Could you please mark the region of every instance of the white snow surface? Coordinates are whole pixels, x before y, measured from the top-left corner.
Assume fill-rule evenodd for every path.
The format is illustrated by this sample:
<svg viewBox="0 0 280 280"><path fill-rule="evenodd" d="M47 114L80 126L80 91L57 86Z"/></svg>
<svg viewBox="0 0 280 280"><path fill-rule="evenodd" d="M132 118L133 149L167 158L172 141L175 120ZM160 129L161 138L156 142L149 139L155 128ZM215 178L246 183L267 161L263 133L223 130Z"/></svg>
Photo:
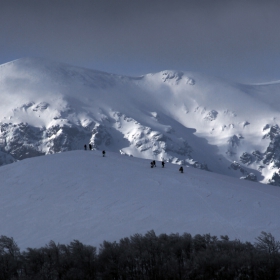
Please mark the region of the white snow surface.
<svg viewBox="0 0 280 280"><path fill-rule="evenodd" d="M27 58L0 65L0 141L1 159L0 164L35 156L73 150L82 149L83 145L91 143L96 150L104 149L141 158L162 160L185 165L193 165L199 168L207 168L213 172L238 178L252 173L259 182L268 183L280 166L280 114L279 110L280 96L280 83L276 82L257 85L244 85L197 73L168 70L139 77L126 77L72 66L42 59ZM268 132L276 127L278 135L275 139ZM233 162L237 163L238 169L231 168ZM246 159L241 161L243 154ZM256 150L259 156L255 156Z"/></svg>
<svg viewBox="0 0 280 280"><path fill-rule="evenodd" d="M228 235L232 239L253 241L262 231L271 232L279 241L280 237L279 207L280 187L235 179L240 177L255 178L264 183L269 182L280 166L280 83L274 82L255 85L247 85L235 83L197 73L168 70L139 77L126 77L67 65L42 59L27 58L17 60L0 66L0 165L11 163L0 168L0 234L13 237L21 249L43 246L51 240L65 244L75 239L97 247L104 240L112 241L137 233L145 233L153 228L156 233L188 232L194 234ZM150 168L150 159L166 161L166 167ZM83 144L92 143L95 151L81 151ZM179 166L171 163L183 164L185 171L182 175L178 170ZM101 157L101 149L107 149L106 158ZM274 181L279 185L280 177L274 176ZM211 172L198 170L207 167Z"/></svg>
<svg viewBox="0 0 280 280"><path fill-rule="evenodd" d="M189 167L184 169L184 174L179 173L178 165L167 163L163 169L159 161L156 168L150 168L150 160L121 155L110 151L103 158L100 151L73 151L27 159L0 167L0 234L13 237L21 249L43 246L51 240L64 244L76 239L86 244L98 246L105 240L112 241L138 233L143 234L152 229L157 233L181 233L221 235L227 235L232 239L252 242L262 231L271 232L279 241L280 237L280 222L279 217L280 191L279 187L250 182Z"/></svg>

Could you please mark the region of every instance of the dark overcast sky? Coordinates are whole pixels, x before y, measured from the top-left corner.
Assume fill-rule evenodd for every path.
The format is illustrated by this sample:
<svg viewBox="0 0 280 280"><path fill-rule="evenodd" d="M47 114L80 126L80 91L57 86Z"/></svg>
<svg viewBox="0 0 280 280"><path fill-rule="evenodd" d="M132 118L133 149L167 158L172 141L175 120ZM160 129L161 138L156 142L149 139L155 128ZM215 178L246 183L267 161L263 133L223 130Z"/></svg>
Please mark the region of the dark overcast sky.
<svg viewBox="0 0 280 280"><path fill-rule="evenodd" d="M43 57L62 62L114 73L130 75L137 75L169 69L204 72L215 75L241 81L263 81L280 79L280 1L260 0L235 0L231 1L223 0L133 0L43 0L0 0L0 63L4 63L18 58L30 56Z"/></svg>

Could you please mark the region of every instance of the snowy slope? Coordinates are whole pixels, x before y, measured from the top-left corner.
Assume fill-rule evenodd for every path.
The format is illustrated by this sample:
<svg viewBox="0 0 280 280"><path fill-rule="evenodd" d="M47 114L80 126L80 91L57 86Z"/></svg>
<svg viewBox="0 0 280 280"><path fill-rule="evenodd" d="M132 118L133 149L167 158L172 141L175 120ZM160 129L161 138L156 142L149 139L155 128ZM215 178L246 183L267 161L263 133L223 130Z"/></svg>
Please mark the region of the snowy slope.
<svg viewBox="0 0 280 280"><path fill-rule="evenodd" d="M84 144L91 143L96 150L104 149L141 158L160 160L164 159L169 162L192 166L230 176L280 185L280 177L276 171L280 166L280 136L279 119L280 83L274 83L255 85L243 85L196 73L172 71L164 71L139 77L125 77L87 69L80 68L41 59L26 58L17 60L0 66L0 146L3 158L10 158L1 162L5 163L26 158L65 151L82 149Z"/></svg>
<svg viewBox="0 0 280 280"><path fill-rule="evenodd" d="M0 234L13 237L21 248L42 246L51 240L66 244L74 239L97 246L104 240L112 241L137 233L145 233L153 228L157 234L163 233L188 232L192 234L201 234L208 233L219 236L227 234L231 238L252 241L263 231L270 232L279 240L280 236L280 225L278 212L280 199L280 188L238 179L188 167L182 175L175 164L166 164L165 168L161 168L159 161L156 168L150 168L149 160L139 159L110 152L103 158L100 151L74 151L23 160L0 168Z"/></svg>

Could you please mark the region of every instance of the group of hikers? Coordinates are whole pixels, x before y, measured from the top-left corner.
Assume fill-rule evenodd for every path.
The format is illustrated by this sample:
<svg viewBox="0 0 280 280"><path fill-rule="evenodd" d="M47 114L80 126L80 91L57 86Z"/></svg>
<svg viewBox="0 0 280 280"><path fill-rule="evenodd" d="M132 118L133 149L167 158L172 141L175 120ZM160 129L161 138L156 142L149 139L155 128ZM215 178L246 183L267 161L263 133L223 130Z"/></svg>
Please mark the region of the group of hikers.
<svg viewBox="0 0 280 280"><path fill-rule="evenodd" d="M102 152L103 157L105 157L106 152L105 151L104 149ZM89 146L89 150L92 150L92 145L91 144L87 145ZM85 143L84 148L84 150L87 150L87 146Z"/></svg>
<svg viewBox="0 0 280 280"><path fill-rule="evenodd" d="M156 161L154 160L149 164L151 164L151 168L157 167L156 166ZM183 168L184 167L180 166L179 170L182 174L183 172ZM106 153L104 149L102 152L102 155L104 158ZM162 168L164 168L165 164L164 159L162 162ZM92 146L91 144L87 145L89 146L89 150L92 150ZM85 143L84 148L86 150L87 150L87 146Z"/></svg>
<svg viewBox="0 0 280 280"><path fill-rule="evenodd" d="M156 162L154 159L152 162L151 160L150 166L151 164L151 168L157 167L156 166ZM180 166L179 170L182 174L183 172L183 168L184 167ZM164 168L165 164L164 160L160 163L162 163L162 168Z"/></svg>
<svg viewBox="0 0 280 280"><path fill-rule="evenodd" d="M154 160L152 161L151 161L150 165L151 163L151 168L156 167L156 161ZM162 168L164 168L165 163L166 162L162 161Z"/></svg>
<svg viewBox="0 0 280 280"><path fill-rule="evenodd" d="M89 150L92 150L92 145L90 143L88 146L89 146ZM87 150L87 145L85 144L84 147L85 150Z"/></svg>
<svg viewBox="0 0 280 280"><path fill-rule="evenodd" d="M156 166L156 162L154 159L152 162L151 160L150 166L151 164L151 168L157 167ZM183 172L183 168L184 167L180 166L179 170L182 174ZM162 168L164 168L165 164L164 159L162 162Z"/></svg>
<svg viewBox="0 0 280 280"><path fill-rule="evenodd" d="M151 160L150 166L151 164L151 168L157 167L156 166L156 162L154 159L152 162ZM183 168L184 167L180 166L179 170L182 174L183 172ZM162 163L162 168L164 168L165 164L164 160L160 163Z"/></svg>

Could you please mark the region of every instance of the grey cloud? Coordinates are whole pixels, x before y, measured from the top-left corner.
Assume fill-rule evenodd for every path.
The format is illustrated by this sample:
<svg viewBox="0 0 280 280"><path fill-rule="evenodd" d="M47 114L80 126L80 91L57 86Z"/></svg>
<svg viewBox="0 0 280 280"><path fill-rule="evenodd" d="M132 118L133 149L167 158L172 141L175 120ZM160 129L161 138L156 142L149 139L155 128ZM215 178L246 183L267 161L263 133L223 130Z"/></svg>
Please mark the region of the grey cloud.
<svg viewBox="0 0 280 280"><path fill-rule="evenodd" d="M0 62L7 60L24 56L40 56L77 65L113 72L133 75L167 69L203 71L217 75L239 79L246 78L259 78L268 79L280 77L280 57L279 52L280 42L279 23L280 1L252 1L180 0L176 1L158 0L118 0L80 1L64 0L58 1L22 0L1 2L0 13Z"/></svg>

